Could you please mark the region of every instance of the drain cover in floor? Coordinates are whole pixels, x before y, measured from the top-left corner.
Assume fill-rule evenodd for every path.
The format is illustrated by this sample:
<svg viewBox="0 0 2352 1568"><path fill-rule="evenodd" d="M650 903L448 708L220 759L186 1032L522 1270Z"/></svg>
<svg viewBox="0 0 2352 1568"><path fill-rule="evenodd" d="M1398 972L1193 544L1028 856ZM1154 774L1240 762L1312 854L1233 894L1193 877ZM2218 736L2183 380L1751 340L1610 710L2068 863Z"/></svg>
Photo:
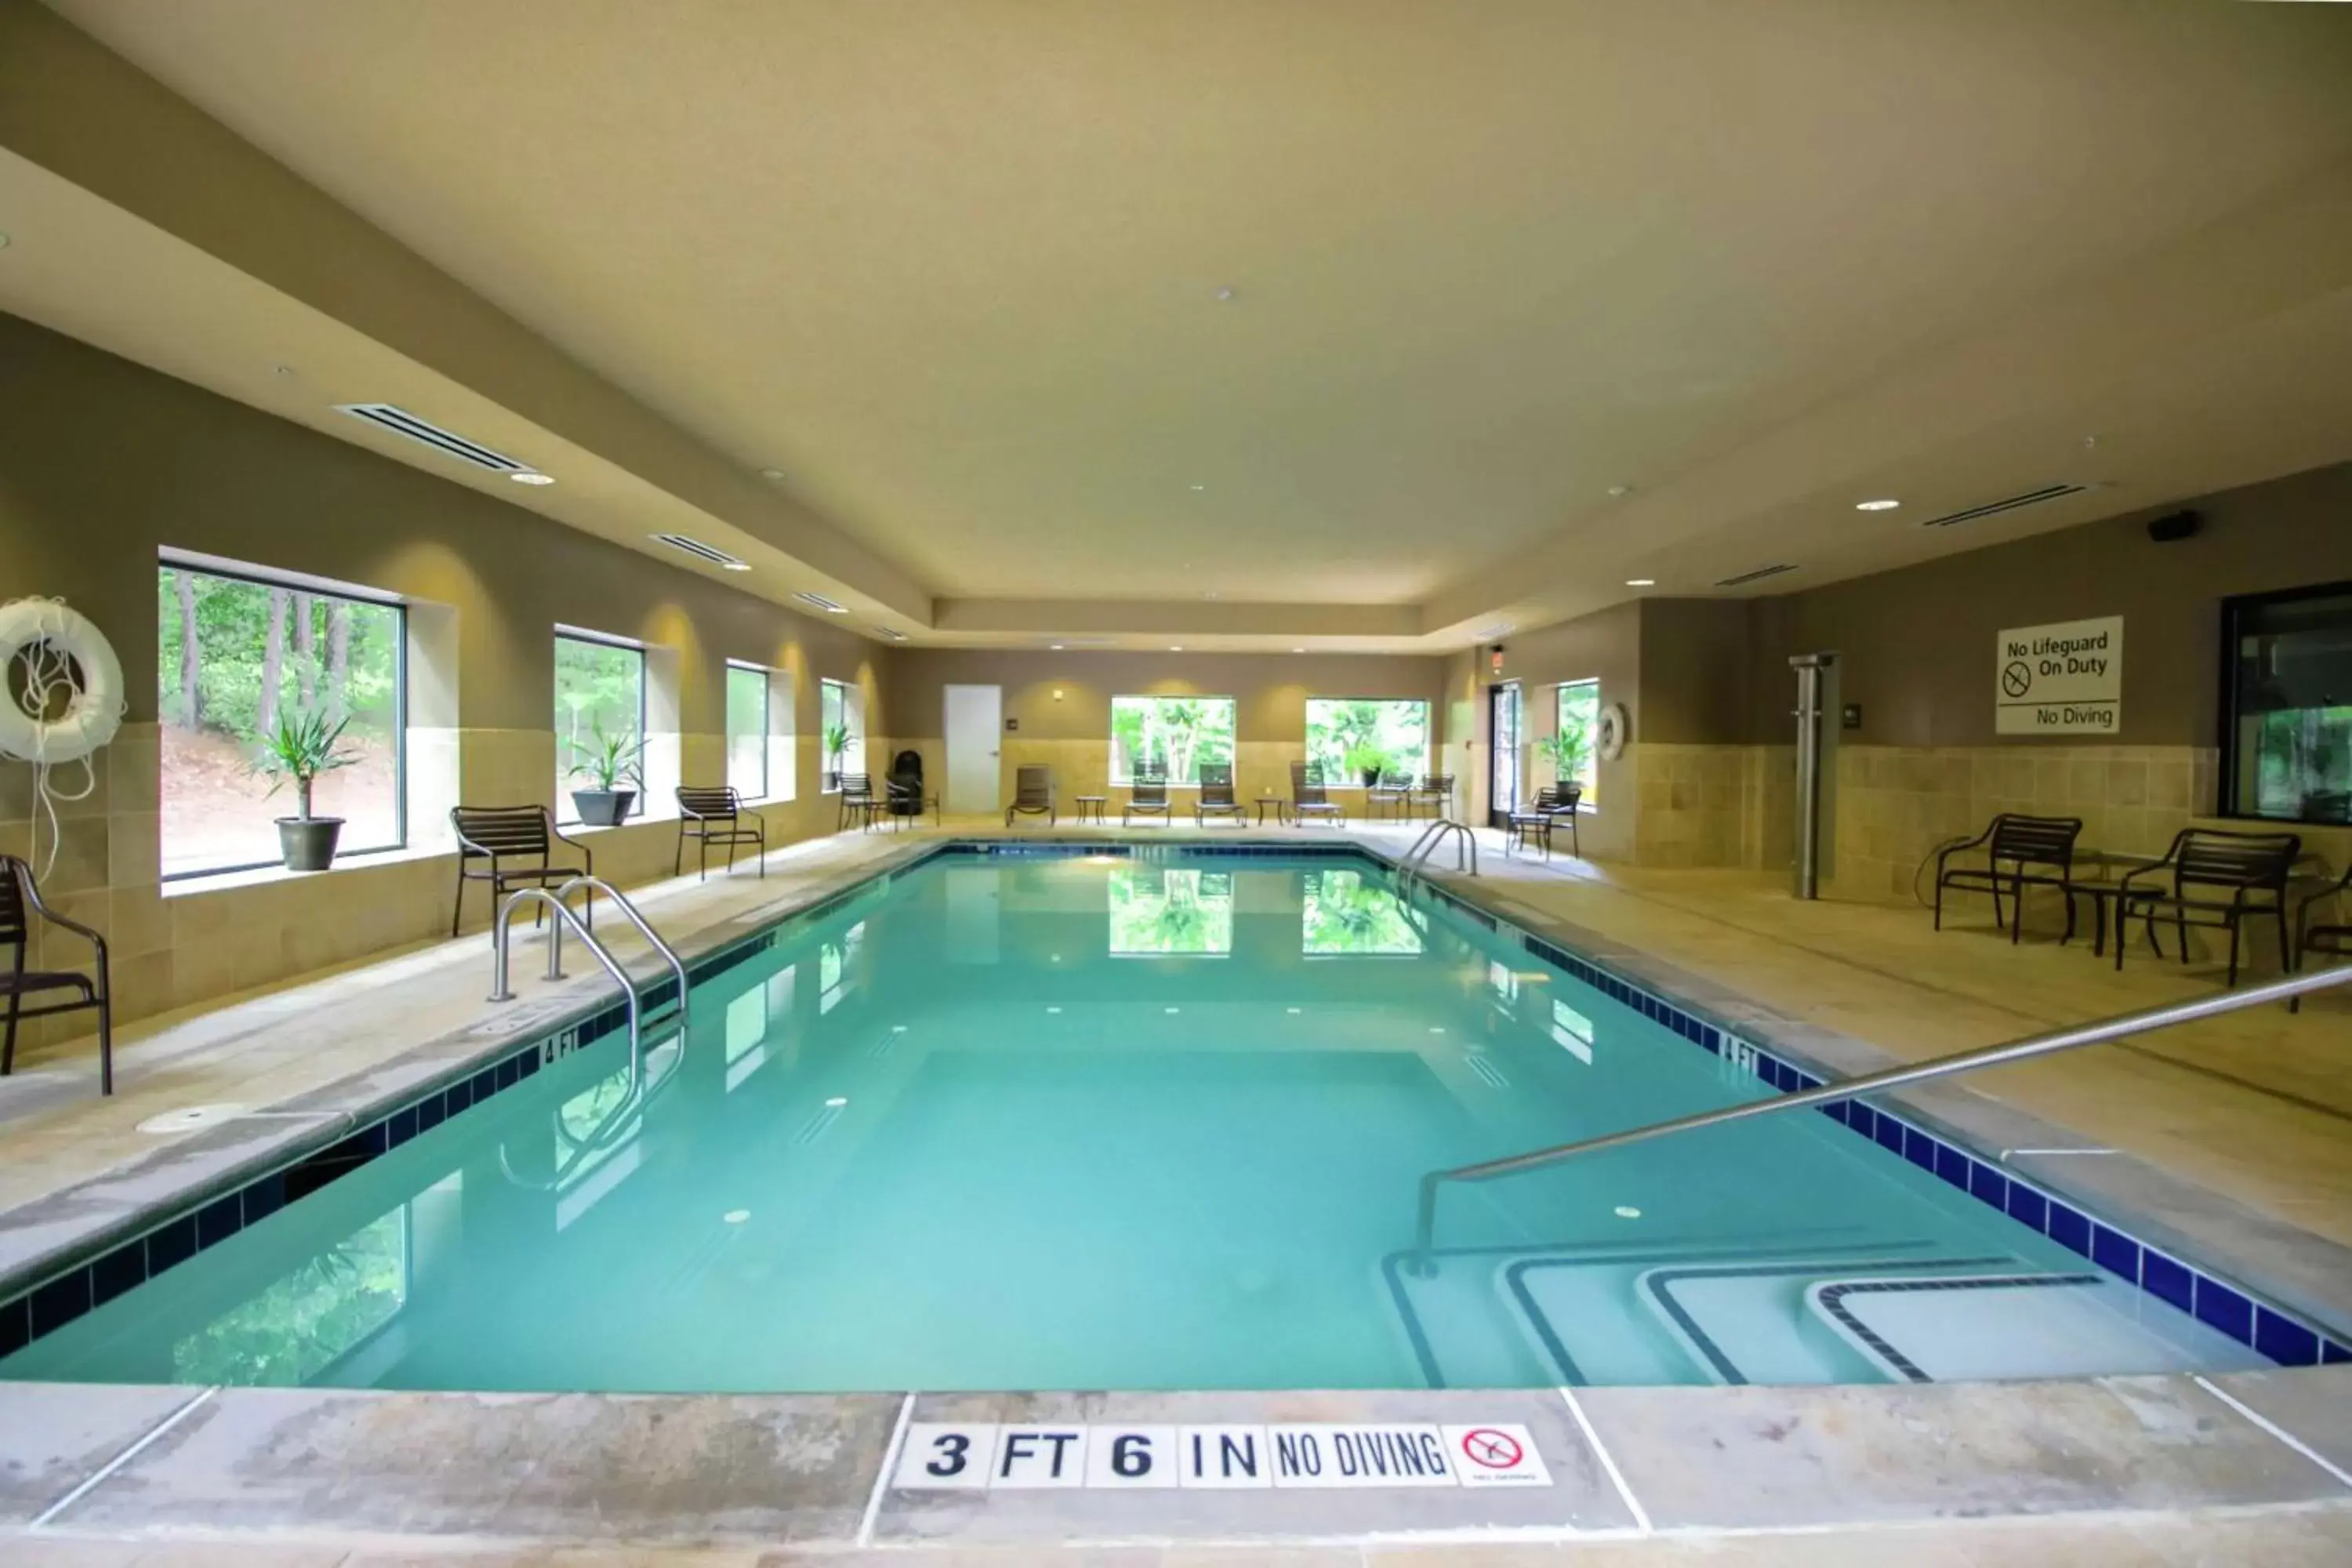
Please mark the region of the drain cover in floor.
<svg viewBox="0 0 2352 1568"><path fill-rule="evenodd" d="M173 1134L188 1132L233 1118L244 1112L247 1107L239 1103L220 1103L185 1107L157 1114L140 1122L136 1130L149 1134Z"/></svg>

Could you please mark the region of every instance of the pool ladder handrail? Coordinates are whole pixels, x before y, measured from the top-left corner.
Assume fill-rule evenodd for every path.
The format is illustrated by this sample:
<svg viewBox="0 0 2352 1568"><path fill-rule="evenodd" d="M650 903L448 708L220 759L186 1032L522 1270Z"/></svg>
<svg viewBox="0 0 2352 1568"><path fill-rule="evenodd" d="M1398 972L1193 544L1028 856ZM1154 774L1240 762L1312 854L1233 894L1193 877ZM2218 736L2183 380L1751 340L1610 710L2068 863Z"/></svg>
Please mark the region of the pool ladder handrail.
<svg viewBox="0 0 2352 1568"><path fill-rule="evenodd" d="M2231 991L2121 1015L2086 1024L1830 1083L1812 1089L1680 1117L1517 1154L1427 1173L1421 1180L1415 1252L1425 1259L1433 1248L1437 1195L1444 1183L1484 1181L1546 1166L1587 1154L1772 1113L1797 1110L2028 1060L2295 997L2352 980L2352 963L2306 974L2294 974L2242 991Z"/></svg>
<svg viewBox="0 0 2352 1568"><path fill-rule="evenodd" d="M593 936L578 913L544 888L518 889L502 901L493 920L493 989L487 1000L500 1004L516 999L509 984L510 928L513 917L528 901L544 905L555 918L550 938L547 979L561 979L559 934L567 923L578 932L583 943L621 988L627 1009L631 1062L634 1068L642 1047L642 1009L635 983L607 948Z"/></svg>
<svg viewBox="0 0 2352 1568"><path fill-rule="evenodd" d="M1477 847L1475 834L1467 825L1448 816L1439 816L1422 833L1397 863L1397 883L1400 899L1409 902L1412 883L1416 876L1426 881L1426 864L1447 840L1449 832L1458 835L1456 871L1464 870L1465 859L1463 846L1466 846L1467 875L1477 877Z"/></svg>
<svg viewBox="0 0 2352 1568"><path fill-rule="evenodd" d="M575 889L587 889L592 910L594 896L602 891L649 943L670 969L677 982L677 1023L682 1035L688 1024L689 979L682 959L627 898L606 880L583 874L562 884L554 895L558 901L565 901ZM561 979L562 933L560 927L551 936L550 964L547 978ZM583 930L583 940L593 941Z"/></svg>

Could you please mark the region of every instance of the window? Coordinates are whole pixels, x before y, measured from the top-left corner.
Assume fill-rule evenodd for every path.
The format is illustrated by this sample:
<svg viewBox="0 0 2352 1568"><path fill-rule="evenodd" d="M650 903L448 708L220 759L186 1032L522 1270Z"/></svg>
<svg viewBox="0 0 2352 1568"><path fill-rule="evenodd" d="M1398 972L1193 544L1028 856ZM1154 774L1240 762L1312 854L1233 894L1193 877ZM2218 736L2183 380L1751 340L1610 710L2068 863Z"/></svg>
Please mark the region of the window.
<svg viewBox="0 0 2352 1568"><path fill-rule="evenodd" d="M1597 679L1563 683L1558 688L1556 736L1571 746L1574 760L1569 777L1560 782L1577 782L1582 785L1581 805L1588 809L1598 804L1597 741L1601 688Z"/></svg>
<svg viewBox="0 0 2352 1568"><path fill-rule="evenodd" d="M1428 770L1428 702L1413 700L1311 699L1307 703L1307 760L1327 784L1355 784L1383 774L1425 774Z"/></svg>
<svg viewBox="0 0 2352 1568"><path fill-rule="evenodd" d="M338 745L344 764L318 777L311 813L345 819L337 851L343 856L396 848L404 845L404 613L396 602L345 596L291 581L201 569L166 558L159 572L159 654L162 874L165 879L278 864L283 860L274 818L297 814L294 792L255 770L263 741L285 719L316 713L343 726Z"/></svg>
<svg viewBox="0 0 2352 1568"><path fill-rule="evenodd" d="M1230 872L1209 872L1190 868L1157 868L1121 865L1109 872L1109 952L1114 956L1223 956L1232 952L1234 939L1234 878Z"/></svg>
<svg viewBox="0 0 2352 1568"><path fill-rule="evenodd" d="M2225 815L2305 822L2352 822L2352 583L2229 600L2224 603L2224 635L2229 658L2225 679L2221 810Z"/></svg>
<svg viewBox="0 0 2352 1568"><path fill-rule="evenodd" d="M763 799L769 792L770 677L765 668L730 663L725 670L725 718L727 739L727 782L747 799Z"/></svg>
<svg viewBox="0 0 2352 1568"><path fill-rule="evenodd" d="M841 773L865 772L865 741L862 693L854 686L827 679L821 682L820 743L824 753L823 793L838 792Z"/></svg>
<svg viewBox="0 0 2352 1568"><path fill-rule="evenodd" d="M1112 701L1111 783L1129 784L1138 772L1162 773L1172 784L1197 784L1202 763L1234 763L1237 704L1232 698L1187 696L1116 696Z"/></svg>
<svg viewBox="0 0 2352 1568"><path fill-rule="evenodd" d="M646 656L640 646L567 629L555 637L554 728L557 739L557 814L559 822L569 824L581 820L572 792L599 787L593 764L600 754L617 745L627 758L622 787L635 790L627 816L642 816L646 809L642 749L645 738Z"/></svg>

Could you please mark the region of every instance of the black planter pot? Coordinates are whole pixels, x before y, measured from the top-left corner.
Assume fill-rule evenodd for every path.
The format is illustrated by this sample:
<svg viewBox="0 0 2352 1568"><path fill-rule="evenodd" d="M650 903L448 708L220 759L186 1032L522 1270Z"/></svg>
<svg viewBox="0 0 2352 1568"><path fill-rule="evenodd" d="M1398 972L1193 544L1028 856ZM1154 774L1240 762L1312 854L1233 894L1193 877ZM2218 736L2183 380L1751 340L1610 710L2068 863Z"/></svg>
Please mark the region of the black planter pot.
<svg viewBox="0 0 2352 1568"><path fill-rule="evenodd" d="M604 826L617 826L625 820L635 797L635 790L573 790L571 795L583 825Z"/></svg>
<svg viewBox="0 0 2352 1568"><path fill-rule="evenodd" d="M294 871L320 871L331 868L344 819L337 817L277 818L285 866Z"/></svg>

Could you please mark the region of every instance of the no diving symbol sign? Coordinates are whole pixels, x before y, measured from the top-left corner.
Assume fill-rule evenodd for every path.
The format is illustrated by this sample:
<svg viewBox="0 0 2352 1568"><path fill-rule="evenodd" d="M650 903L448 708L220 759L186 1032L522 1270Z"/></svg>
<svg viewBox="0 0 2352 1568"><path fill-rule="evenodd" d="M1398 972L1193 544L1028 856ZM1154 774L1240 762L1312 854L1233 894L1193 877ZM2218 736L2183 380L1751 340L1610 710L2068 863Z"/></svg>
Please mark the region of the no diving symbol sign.
<svg viewBox="0 0 2352 1568"><path fill-rule="evenodd" d="M1532 1485L1549 1486L1552 1480L1525 1426L1498 1424L1480 1426L1446 1426L1444 1430L1449 1448L1458 1457L1460 1480L1465 1487Z"/></svg>
<svg viewBox="0 0 2352 1568"><path fill-rule="evenodd" d="M2011 660L2003 669L2001 679L2004 694L2012 699L2024 698L2032 685L2032 669L2021 660Z"/></svg>

